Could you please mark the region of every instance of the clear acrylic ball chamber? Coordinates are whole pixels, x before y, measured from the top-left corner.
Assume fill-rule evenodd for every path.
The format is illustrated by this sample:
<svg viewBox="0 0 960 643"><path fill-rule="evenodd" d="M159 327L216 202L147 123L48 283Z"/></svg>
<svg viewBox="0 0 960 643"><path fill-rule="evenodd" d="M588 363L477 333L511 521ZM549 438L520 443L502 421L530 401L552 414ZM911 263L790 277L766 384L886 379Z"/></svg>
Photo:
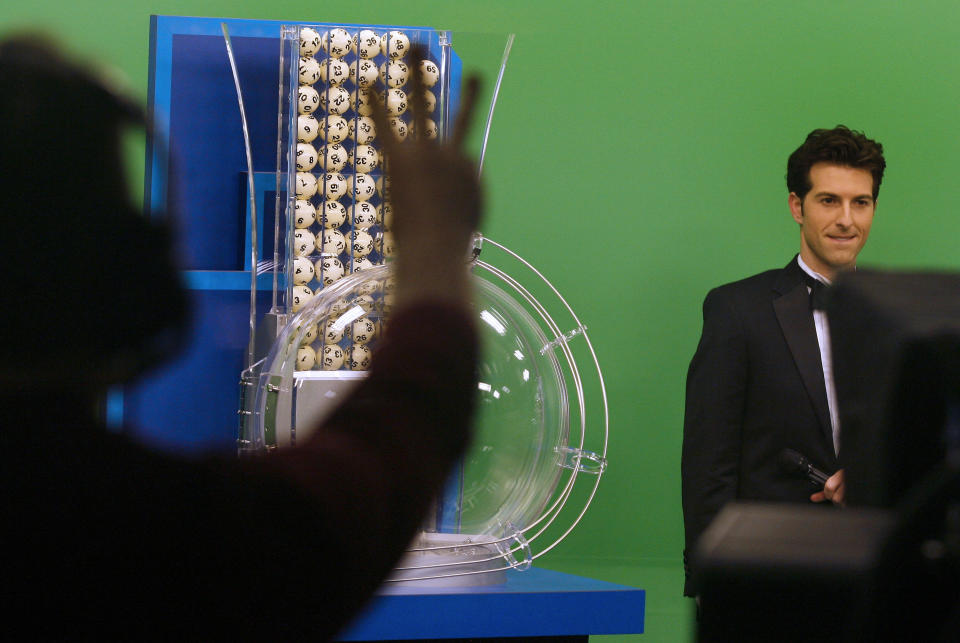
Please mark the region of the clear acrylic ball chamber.
<svg viewBox="0 0 960 643"><path fill-rule="evenodd" d="M476 323L481 342L477 387L478 403L473 444L457 467L419 535L390 579L393 583L484 584L502 582L505 569L523 569L558 544L574 528L590 504L606 464L608 416L602 375L584 326L552 285L527 262L498 243L478 237L475 256L470 267L474 284ZM348 370L297 370L298 351L311 327L343 329L349 335L353 320L365 317L374 321L381 332L392 310L392 263L348 276L318 293L284 328L262 366L254 406L254 450L294 445L342 399L365 373ZM368 345L375 352L380 331ZM497 266L486 260L495 253ZM500 267L511 263L510 273Z"/></svg>

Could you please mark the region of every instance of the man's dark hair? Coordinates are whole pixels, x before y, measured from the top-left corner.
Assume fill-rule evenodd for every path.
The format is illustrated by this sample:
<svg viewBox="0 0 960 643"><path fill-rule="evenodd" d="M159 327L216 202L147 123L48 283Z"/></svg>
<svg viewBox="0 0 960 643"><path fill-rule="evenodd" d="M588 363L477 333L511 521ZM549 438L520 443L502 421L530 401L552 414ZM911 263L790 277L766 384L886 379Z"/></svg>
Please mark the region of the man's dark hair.
<svg viewBox="0 0 960 643"><path fill-rule="evenodd" d="M789 192L795 193L802 201L811 188L810 170L813 165L822 162L869 171L873 178L873 198L877 198L886 164L883 155L883 146L878 142L868 138L861 132L851 130L842 124L832 129L816 129L809 134L803 144L789 156L786 179Z"/></svg>

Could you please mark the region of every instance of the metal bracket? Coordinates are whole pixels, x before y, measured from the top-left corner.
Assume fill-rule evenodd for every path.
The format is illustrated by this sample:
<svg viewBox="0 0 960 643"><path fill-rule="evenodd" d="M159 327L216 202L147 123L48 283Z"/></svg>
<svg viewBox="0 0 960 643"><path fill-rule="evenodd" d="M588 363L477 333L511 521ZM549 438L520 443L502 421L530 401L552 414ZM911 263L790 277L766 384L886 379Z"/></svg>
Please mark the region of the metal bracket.
<svg viewBox="0 0 960 643"><path fill-rule="evenodd" d="M555 450L561 457L559 464L562 468L570 469L579 473L584 473L594 475L601 475L605 470L607 466L607 459L593 452L571 447L557 447Z"/></svg>

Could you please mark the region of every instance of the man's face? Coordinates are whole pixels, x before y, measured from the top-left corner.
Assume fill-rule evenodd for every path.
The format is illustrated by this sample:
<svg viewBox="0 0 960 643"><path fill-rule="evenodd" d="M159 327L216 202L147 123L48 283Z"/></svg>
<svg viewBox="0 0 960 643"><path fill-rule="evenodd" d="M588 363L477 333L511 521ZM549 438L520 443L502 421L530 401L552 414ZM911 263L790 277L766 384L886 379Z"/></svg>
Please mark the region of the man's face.
<svg viewBox="0 0 960 643"><path fill-rule="evenodd" d="M837 271L853 267L857 257L867 240L874 215L876 203L872 195L873 181L871 173L867 170L821 162L813 165L810 170L811 188L802 201L794 192L789 195L789 204L793 218L801 225L801 257L809 267L831 280L835 277Z"/></svg>

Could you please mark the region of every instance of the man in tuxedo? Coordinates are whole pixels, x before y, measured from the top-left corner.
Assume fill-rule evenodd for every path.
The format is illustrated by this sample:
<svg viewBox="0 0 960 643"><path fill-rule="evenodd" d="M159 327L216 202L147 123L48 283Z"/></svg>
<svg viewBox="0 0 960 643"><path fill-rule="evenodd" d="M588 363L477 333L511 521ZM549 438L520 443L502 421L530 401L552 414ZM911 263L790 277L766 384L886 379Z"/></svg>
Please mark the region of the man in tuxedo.
<svg viewBox="0 0 960 643"><path fill-rule="evenodd" d="M703 333L688 370L682 455L682 488L685 529L685 595L696 596L687 559L700 536L725 503L734 500L843 503L844 482L838 454L840 449L838 413L833 384L828 321L819 306L822 289L842 270L853 269L870 231L885 165L882 146L860 133L839 125L833 129L815 129L788 159L787 181L789 209L800 230L800 252L784 268L772 270L710 290L703 304ZM805 456L814 467L832 474L821 488L814 487L806 477L782 466L781 453L789 448Z"/></svg>

